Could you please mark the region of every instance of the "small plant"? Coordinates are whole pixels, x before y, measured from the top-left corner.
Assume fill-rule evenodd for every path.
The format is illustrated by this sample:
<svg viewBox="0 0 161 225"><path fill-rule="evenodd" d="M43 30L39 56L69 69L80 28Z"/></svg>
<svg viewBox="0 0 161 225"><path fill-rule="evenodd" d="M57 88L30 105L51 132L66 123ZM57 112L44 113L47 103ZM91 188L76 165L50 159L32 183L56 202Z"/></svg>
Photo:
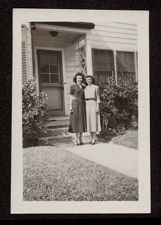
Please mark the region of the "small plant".
<svg viewBox="0 0 161 225"><path fill-rule="evenodd" d="M119 81L117 85L115 81L113 74L112 76L106 76L109 78L105 81L107 82L101 83L99 84L100 90L100 99L101 97L100 111L102 127L102 135L103 137L106 132L106 134L111 132L112 129L115 134L121 134L125 132L125 130L129 128L131 119L132 118L134 114L136 119L138 115L138 90L137 83L133 81L127 82L129 83Z"/></svg>
<svg viewBox="0 0 161 225"><path fill-rule="evenodd" d="M46 113L47 107L47 94L43 92L37 93L36 88L36 84L35 80L32 79L27 81L24 85L22 90L23 102L22 106L23 116L23 143L24 147L35 145L37 144L38 137L41 136L41 135L45 128L45 126L47 119Z"/></svg>

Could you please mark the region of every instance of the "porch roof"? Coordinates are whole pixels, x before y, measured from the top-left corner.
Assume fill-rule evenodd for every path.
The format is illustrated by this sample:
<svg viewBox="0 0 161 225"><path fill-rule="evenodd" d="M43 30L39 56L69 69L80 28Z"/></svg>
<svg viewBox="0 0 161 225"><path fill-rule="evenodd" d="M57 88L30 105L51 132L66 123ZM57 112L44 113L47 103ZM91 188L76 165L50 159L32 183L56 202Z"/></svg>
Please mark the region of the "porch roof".
<svg viewBox="0 0 161 225"><path fill-rule="evenodd" d="M95 25L94 23L80 22L31 22L31 25L39 24L54 25L58 26L69 27L81 29L94 29Z"/></svg>

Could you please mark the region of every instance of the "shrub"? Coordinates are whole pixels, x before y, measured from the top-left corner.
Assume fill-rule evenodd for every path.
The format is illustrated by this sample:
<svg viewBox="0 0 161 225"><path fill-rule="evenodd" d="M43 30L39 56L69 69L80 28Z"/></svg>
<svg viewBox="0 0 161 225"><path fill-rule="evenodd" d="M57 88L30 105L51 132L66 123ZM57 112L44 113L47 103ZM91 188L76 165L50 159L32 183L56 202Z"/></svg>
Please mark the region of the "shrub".
<svg viewBox="0 0 161 225"><path fill-rule="evenodd" d="M24 85L22 90L23 102L22 106L23 116L23 143L24 147L36 145L37 143L38 138L41 134L45 128L45 126L47 119L46 113L47 107L47 96L44 92L40 92L38 96L36 89L36 83L34 79L32 79L27 81Z"/></svg>
<svg viewBox="0 0 161 225"><path fill-rule="evenodd" d="M115 131L117 133L121 133L125 131L129 127L131 119L131 118L134 114L137 119L138 115L138 90L137 83L132 81L128 83L122 82L120 81L117 85L113 76L109 77L104 83L100 83L99 85L100 89L100 99L101 97L100 111L102 127L102 134L103 136L106 132L107 134L107 129L111 129Z"/></svg>

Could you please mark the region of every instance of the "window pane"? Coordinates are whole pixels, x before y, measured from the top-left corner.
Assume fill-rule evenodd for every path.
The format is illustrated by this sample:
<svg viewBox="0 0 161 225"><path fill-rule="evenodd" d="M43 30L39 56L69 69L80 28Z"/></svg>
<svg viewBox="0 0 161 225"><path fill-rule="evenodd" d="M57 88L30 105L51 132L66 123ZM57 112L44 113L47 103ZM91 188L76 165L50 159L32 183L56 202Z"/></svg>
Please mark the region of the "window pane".
<svg viewBox="0 0 161 225"><path fill-rule="evenodd" d="M118 71L131 72L135 72L134 54L133 52L117 52L117 69Z"/></svg>
<svg viewBox="0 0 161 225"><path fill-rule="evenodd" d="M108 79L112 76L112 72L110 71L95 71L95 79L97 84L102 83L106 83L104 82L108 81Z"/></svg>
<svg viewBox="0 0 161 225"><path fill-rule="evenodd" d="M40 73L49 73L49 65L41 65L40 69Z"/></svg>
<svg viewBox="0 0 161 225"><path fill-rule="evenodd" d="M114 60L113 51L111 50L94 50L94 60L93 58L94 66L95 70L104 71L110 71L114 70Z"/></svg>
<svg viewBox="0 0 161 225"><path fill-rule="evenodd" d="M58 65L50 65L50 73L58 73Z"/></svg>
<svg viewBox="0 0 161 225"><path fill-rule="evenodd" d="M134 52L117 52L117 66L118 78L118 82L122 82L127 83L134 81L135 81L135 65L134 56Z"/></svg>
<svg viewBox="0 0 161 225"><path fill-rule="evenodd" d="M49 74L40 74L40 79L41 83L50 83L49 76Z"/></svg>
<svg viewBox="0 0 161 225"><path fill-rule="evenodd" d="M51 78L51 83L59 83L59 78L58 74L50 74Z"/></svg>

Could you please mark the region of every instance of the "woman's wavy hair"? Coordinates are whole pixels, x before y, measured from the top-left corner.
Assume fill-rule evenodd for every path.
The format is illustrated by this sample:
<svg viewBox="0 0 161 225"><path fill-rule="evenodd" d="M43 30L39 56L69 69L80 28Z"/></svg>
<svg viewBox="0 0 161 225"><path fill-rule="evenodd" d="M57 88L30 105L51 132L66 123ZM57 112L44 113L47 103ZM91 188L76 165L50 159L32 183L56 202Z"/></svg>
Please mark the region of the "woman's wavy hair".
<svg viewBox="0 0 161 225"><path fill-rule="evenodd" d="M77 78L78 76L82 76L82 83L85 83L85 77L81 72L77 72L79 73L76 73L73 79L73 82L76 83L77 82Z"/></svg>
<svg viewBox="0 0 161 225"><path fill-rule="evenodd" d="M87 75L85 78L85 79L90 78L92 79L92 84L95 84L95 78L91 75ZM87 83L86 81L86 85L89 85Z"/></svg>

